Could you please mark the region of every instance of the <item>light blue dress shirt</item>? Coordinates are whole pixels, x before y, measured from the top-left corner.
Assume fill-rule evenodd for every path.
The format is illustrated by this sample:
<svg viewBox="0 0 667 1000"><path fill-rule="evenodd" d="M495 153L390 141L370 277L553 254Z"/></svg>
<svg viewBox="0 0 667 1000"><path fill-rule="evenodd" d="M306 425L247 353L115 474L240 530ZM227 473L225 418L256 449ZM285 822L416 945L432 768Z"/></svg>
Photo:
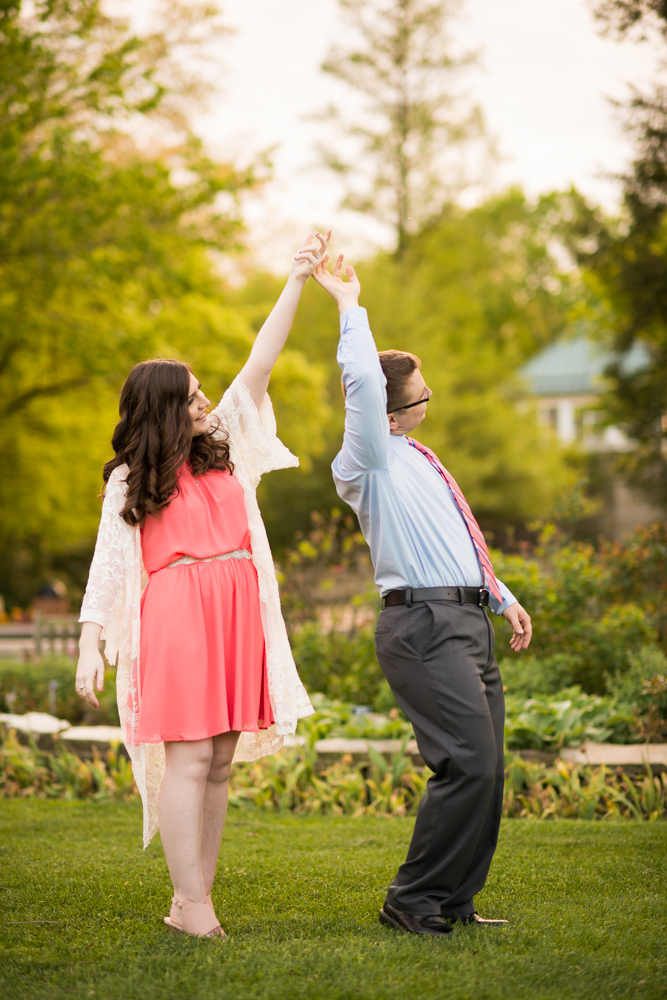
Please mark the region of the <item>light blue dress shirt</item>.
<svg viewBox="0 0 667 1000"><path fill-rule="evenodd" d="M343 446L331 466L338 494L357 514L364 537L370 547L377 585L381 595L395 589L453 586L481 587L482 572L468 529L446 483L424 455L408 444L405 436L391 435L387 415L386 383L364 307L348 309L341 317L341 334L337 356L346 392L346 413ZM489 606L498 615L517 600L503 584L498 581L503 598L502 604L490 594Z"/></svg>

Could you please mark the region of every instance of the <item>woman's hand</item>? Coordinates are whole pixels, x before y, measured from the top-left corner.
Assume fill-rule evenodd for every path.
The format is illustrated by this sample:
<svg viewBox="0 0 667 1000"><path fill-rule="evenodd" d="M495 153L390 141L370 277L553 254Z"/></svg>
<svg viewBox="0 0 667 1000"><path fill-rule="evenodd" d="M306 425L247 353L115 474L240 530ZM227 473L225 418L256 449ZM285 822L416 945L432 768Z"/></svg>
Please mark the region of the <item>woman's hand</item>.
<svg viewBox="0 0 667 1000"><path fill-rule="evenodd" d="M302 246L297 252L292 262L290 273L290 278L295 279L304 284L313 273L325 254L331 235L331 229L323 237L319 232L315 233L309 232Z"/></svg>
<svg viewBox="0 0 667 1000"><path fill-rule="evenodd" d="M341 314L350 308L357 307L361 289L359 280L352 266L347 266L345 270L348 282L343 281L342 272L344 254L339 255L334 266L332 274L327 270L327 264L330 258L325 252L313 273L314 280L324 288L336 301Z"/></svg>
<svg viewBox="0 0 667 1000"><path fill-rule="evenodd" d="M305 283L323 258L331 234L329 230L326 235L309 233L306 240L293 259L289 277L281 295L256 337L248 360L240 373L240 378L250 393L253 400L259 409L266 393L272 369L287 339Z"/></svg>
<svg viewBox="0 0 667 1000"><path fill-rule="evenodd" d="M96 708L100 706L94 691L95 681L97 681L97 691L103 690L105 668L103 659L99 649L99 640L102 629L100 625L92 622L83 622L80 641L80 654L78 662L75 682L78 695Z"/></svg>

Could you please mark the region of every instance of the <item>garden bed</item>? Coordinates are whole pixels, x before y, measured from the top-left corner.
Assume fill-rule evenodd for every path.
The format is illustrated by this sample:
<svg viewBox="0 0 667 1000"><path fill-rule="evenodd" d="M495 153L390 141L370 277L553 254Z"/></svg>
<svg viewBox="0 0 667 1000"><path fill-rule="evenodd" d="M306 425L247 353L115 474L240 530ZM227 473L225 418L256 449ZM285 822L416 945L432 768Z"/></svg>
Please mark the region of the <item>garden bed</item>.
<svg viewBox="0 0 667 1000"><path fill-rule="evenodd" d="M306 814L379 815L408 815L417 809L431 771L403 752L403 744L389 758L374 746L374 741L365 741L366 755L341 754L334 763L318 761L317 742L304 743L252 763L237 764L233 770L230 803L232 808ZM667 773L655 774L650 765L633 774L622 768L583 766L558 758L552 766L526 760L517 754L507 754L504 814L509 817L605 819L618 818L649 820L667 818ZM41 751L32 740L21 744L12 728L0 742L0 798L130 799L137 795L130 764L117 745L102 755L93 741L91 758L81 757L67 749L57 736L55 752Z"/></svg>

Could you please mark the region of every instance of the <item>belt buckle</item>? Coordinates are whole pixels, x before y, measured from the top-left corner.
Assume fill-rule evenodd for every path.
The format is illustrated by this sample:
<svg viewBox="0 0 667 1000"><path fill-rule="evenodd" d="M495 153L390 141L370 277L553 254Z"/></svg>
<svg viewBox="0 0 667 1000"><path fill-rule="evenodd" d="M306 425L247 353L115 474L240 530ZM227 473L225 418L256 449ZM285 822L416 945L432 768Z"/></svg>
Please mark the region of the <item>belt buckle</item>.
<svg viewBox="0 0 667 1000"><path fill-rule="evenodd" d="M488 593L484 587L480 587L478 592L479 596L478 602L478 606L484 607L488 607ZM486 595L486 600L484 599Z"/></svg>

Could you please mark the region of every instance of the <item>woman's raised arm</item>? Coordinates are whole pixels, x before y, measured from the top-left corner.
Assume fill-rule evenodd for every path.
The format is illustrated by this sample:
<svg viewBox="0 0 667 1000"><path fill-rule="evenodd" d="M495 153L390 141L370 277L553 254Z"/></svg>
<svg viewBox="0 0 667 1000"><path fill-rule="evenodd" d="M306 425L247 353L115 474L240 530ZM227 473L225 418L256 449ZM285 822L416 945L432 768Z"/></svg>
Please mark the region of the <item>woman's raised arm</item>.
<svg viewBox="0 0 667 1000"><path fill-rule="evenodd" d="M331 235L330 230L324 237L319 233L309 233L294 258L286 285L276 304L257 335L248 360L240 373L240 378L250 393L259 410L267 390L271 373L288 337L304 285L321 260Z"/></svg>

